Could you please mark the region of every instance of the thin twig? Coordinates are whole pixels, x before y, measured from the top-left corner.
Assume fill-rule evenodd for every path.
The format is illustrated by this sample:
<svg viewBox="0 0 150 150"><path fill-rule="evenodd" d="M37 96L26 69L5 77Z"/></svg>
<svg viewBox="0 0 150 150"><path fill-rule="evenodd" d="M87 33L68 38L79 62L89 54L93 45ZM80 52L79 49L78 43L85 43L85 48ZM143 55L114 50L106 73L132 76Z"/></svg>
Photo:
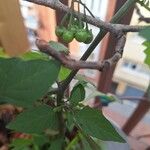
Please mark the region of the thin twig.
<svg viewBox="0 0 150 150"><path fill-rule="evenodd" d="M150 18L148 17L144 17L144 14L143 16L138 6L137 5L135 6L136 12L137 13L139 17L139 21L143 21L147 23L150 23Z"/></svg>
<svg viewBox="0 0 150 150"><path fill-rule="evenodd" d="M138 3L143 7L149 11L150 11L150 7L147 5L142 1L138 0L137 3Z"/></svg>
<svg viewBox="0 0 150 150"><path fill-rule="evenodd" d="M104 68L110 67L118 62L122 55L123 49L123 48L125 44L126 39L124 35L120 37L116 46L115 54L109 59L105 60L100 62L101 61L96 62L88 61L84 61L80 60L78 61L73 59L68 56L65 55L65 53L59 52L51 47L50 46L46 41L42 40L36 40L36 44L40 50L41 51L53 57L57 60L61 62L64 66L73 70L80 69L93 69L101 71L103 71Z"/></svg>
<svg viewBox="0 0 150 150"><path fill-rule="evenodd" d="M146 26L133 26L117 24L114 24L106 22L103 21L98 18L94 18L90 16L86 16L86 21L83 13L80 13L80 18L81 16L82 20L87 22L97 27L102 28L112 33L117 34L118 34L118 31L127 32L137 32L145 27ZM66 12L70 11L70 8L67 6L61 3L60 1L56 0L24 0L27 1L32 2L37 4L42 5L49 7L53 9L57 9L61 11ZM78 12L74 11L74 16L79 17L79 16Z"/></svg>

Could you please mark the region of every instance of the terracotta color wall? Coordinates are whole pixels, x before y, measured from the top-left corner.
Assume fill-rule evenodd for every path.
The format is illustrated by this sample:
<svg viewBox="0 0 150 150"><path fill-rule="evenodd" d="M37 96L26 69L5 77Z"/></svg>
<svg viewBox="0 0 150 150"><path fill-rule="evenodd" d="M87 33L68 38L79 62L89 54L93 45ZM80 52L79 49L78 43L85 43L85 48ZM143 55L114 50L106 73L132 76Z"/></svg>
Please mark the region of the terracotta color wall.
<svg viewBox="0 0 150 150"><path fill-rule="evenodd" d="M56 21L55 10L45 7L46 6L35 5L36 8L38 13L39 19L39 27L38 34L40 38L45 40L47 41L52 40L57 41L57 38L55 34L55 30L54 30L56 25Z"/></svg>

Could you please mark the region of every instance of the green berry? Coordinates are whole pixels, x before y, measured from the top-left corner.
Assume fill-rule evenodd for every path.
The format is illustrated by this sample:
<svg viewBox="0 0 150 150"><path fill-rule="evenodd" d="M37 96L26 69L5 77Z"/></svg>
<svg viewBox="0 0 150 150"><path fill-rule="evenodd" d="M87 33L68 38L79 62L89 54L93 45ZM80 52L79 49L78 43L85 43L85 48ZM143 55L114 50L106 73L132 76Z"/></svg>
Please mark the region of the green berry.
<svg viewBox="0 0 150 150"><path fill-rule="evenodd" d="M76 19L75 21L74 19L73 25L76 25L78 28L83 29L84 27L84 22L82 20L80 25L80 21Z"/></svg>
<svg viewBox="0 0 150 150"><path fill-rule="evenodd" d="M74 33L71 31L67 30L63 33L62 37L63 41L67 43L70 43L74 38Z"/></svg>
<svg viewBox="0 0 150 150"><path fill-rule="evenodd" d="M55 32L55 34L59 37L61 37L63 34L65 30L65 27L58 27L60 26L56 27Z"/></svg>
<svg viewBox="0 0 150 150"><path fill-rule="evenodd" d="M85 29L82 29L78 31L75 35L75 39L79 42L85 42L87 37L87 33Z"/></svg>
<svg viewBox="0 0 150 150"><path fill-rule="evenodd" d="M78 27L76 25L72 25L70 28L70 32L71 31L75 34L77 31Z"/></svg>
<svg viewBox="0 0 150 150"><path fill-rule="evenodd" d="M91 43L93 39L93 35L92 30L88 31L87 30L87 35L86 39L84 43L87 44Z"/></svg>

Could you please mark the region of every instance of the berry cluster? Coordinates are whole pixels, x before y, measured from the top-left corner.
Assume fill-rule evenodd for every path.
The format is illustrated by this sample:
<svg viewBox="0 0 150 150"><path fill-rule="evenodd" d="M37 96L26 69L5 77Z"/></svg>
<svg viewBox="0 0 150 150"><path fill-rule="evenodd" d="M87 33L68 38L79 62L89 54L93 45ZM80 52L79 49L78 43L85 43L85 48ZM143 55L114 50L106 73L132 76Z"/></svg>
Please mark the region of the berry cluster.
<svg viewBox="0 0 150 150"><path fill-rule="evenodd" d="M72 11L66 14L62 20L62 21L61 25L56 27L55 31L56 35L60 38L66 43L70 43L75 38L78 42L82 42L86 44L87 44L91 43L93 39L93 35L92 30L88 28L88 26L87 22L84 23L80 17L79 15L76 19L73 15L73 11L75 10L72 10ZM67 23L67 27L63 25L65 21L66 25ZM86 13L85 16L86 18Z"/></svg>

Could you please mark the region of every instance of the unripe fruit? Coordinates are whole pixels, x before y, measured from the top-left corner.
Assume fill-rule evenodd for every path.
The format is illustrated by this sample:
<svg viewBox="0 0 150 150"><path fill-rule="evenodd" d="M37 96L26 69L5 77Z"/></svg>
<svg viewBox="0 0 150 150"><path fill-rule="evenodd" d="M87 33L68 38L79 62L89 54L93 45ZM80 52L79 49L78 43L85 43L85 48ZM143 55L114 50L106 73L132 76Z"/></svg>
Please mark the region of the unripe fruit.
<svg viewBox="0 0 150 150"><path fill-rule="evenodd" d="M69 29L71 31L75 34L77 32L78 28L76 25L72 25Z"/></svg>
<svg viewBox="0 0 150 150"><path fill-rule="evenodd" d="M81 25L79 20L75 20L73 24L77 26L78 28L83 29L84 27L84 23L85 22L81 21Z"/></svg>
<svg viewBox="0 0 150 150"><path fill-rule="evenodd" d="M74 33L71 31L67 30L63 33L62 37L63 41L67 43L70 43L74 38Z"/></svg>
<svg viewBox="0 0 150 150"><path fill-rule="evenodd" d="M82 29L78 31L75 35L75 39L80 42L85 42L87 37L87 33L85 29Z"/></svg>
<svg viewBox="0 0 150 150"><path fill-rule="evenodd" d="M87 35L86 39L84 43L87 44L91 43L93 39L93 37L92 30L88 31L87 30Z"/></svg>
<svg viewBox="0 0 150 150"><path fill-rule="evenodd" d="M65 27L58 27L60 26L56 27L55 32L55 34L59 37L61 37L63 34L65 30Z"/></svg>

